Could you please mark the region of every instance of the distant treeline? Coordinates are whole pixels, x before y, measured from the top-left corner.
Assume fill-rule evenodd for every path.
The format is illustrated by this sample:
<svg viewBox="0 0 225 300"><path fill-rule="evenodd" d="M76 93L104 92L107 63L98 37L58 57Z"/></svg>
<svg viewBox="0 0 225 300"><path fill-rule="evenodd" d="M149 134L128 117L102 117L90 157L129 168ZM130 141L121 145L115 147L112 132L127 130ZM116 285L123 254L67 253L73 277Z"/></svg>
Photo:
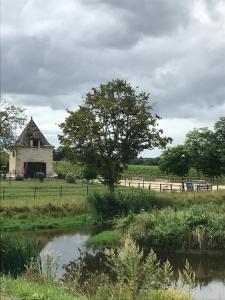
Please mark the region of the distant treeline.
<svg viewBox="0 0 225 300"><path fill-rule="evenodd" d="M157 166L160 159L160 157L152 158L146 158L140 157L138 158L137 158L131 161L130 164L135 165L144 165Z"/></svg>
<svg viewBox="0 0 225 300"><path fill-rule="evenodd" d="M150 158L145 158L141 156L142 157L138 157L131 161L130 164L135 165L144 165L157 166L160 159L160 157ZM54 161L58 161L65 160L65 155L62 147L58 147L58 148L53 150L53 159Z"/></svg>

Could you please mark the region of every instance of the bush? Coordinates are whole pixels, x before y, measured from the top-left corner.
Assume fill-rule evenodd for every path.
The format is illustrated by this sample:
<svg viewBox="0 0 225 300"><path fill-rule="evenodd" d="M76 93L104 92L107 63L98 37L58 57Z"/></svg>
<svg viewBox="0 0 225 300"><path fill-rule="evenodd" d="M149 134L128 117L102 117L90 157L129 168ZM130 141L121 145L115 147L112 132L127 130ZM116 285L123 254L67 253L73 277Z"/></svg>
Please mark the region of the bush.
<svg viewBox="0 0 225 300"><path fill-rule="evenodd" d="M199 205L180 211L175 211L171 209L163 209L159 211L145 212L138 215L135 215L131 221L124 219L123 227L120 222L120 228L122 227L129 232L130 236L138 241L140 244L150 246L156 249L162 249L173 250L180 249L217 250L225 250L225 215L221 208L218 212L213 206L208 205L200 206Z"/></svg>
<svg viewBox="0 0 225 300"><path fill-rule="evenodd" d="M65 177L66 182L69 183L76 183L76 178L75 174L71 173L68 173Z"/></svg>
<svg viewBox="0 0 225 300"><path fill-rule="evenodd" d="M88 203L90 207L91 211L95 218L97 222L101 223L109 220L116 216L120 215L123 210L122 205L118 198L113 196L109 194L105 194L103 195L96 193L94 193L87 198Z"/></svg>
<svg viewBox="0 0 225 300"><path fill-rule="evenodd" d="M113 196L109 194L101 194L95 193L88 197L89 206L97 221L99 222L103 222L122 215L127 215L131 212L135 213L139 213L144 210L145 211L149 211L158 206L154 193L150 195L145 193L140 193L136 195L125 194L119 193ZM168 203L164 204L168 206Z"/></svg>
<svg viewBox="0 0 225 300"><path fill-rule="evenodd" d="M39 179L40 182L43 182L44 178L46 177L44 172L36 172L36 178Z"/></svg>
<svg viewBox="0 0 225 300"><path fill-rule="evenodd" d="M6 274L10 273L11 275L16 276L22 272L26 270L26 265L28 265L32 258L36 258L38 254L37 244L32 240L26 237L13 234L3 234L3 232L0 236L0 245L1 243L0 252L0 273L4 273Z"/></svg>
<svg viewBox="0 0 225 300"><path fill-rule="evenodd" d="M23 181L24 179L24 177L20 175L16 175L16 176L15 180L18 181Z"/></svg>

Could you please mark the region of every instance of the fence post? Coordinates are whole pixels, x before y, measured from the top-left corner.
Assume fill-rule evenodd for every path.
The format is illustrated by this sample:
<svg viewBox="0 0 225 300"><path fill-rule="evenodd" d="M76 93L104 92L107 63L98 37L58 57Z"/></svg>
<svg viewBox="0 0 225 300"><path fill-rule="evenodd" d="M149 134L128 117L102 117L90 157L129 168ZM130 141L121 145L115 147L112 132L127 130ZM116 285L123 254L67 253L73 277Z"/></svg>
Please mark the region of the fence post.
<svg viewBox="0 0 225 300"><path fill-rule="evenodd" d="M170 185L171 191L172 193L172 184Z"/></svg>
<svg viewBox="0 0 225 300"><path fill-rule="evenodd" d="M5 198L5 187L3 187L3 201Z"/></svg>
<svg viewBox="0 0 225 300"><path fill-rule="evenodd" d="M87 184L86 189L87 195L88 197L89 192L89 188Z"/></svg>
<svg viewBox="0 0 225 300"><path fill-rule="evenodd" d="M149 192L150 194L151 186L151 182L149 185Z"/></svg>
<svg viewBox="0 0 225 300"><path fill-rule="evenodd" d="M143 182L143 189L145 185L144 184L144 179Z"/></svg>
<svg viewBox="0 0 225 300"><path fill-rule="evenodd" d="M60 186L60 201L62 197L62 192L63 188L64 187Z"/></svg>
<svg viewBox="0 0 225 300"><path fill-rule="evenodd" d="M160 193L162 190L162 184L160 182Z"/></svg>
<svg viewBox="0 0 225 300"><path fill-rule="evenodd" d="M34 188L34 200L36 197L36 185Z"/></svg>

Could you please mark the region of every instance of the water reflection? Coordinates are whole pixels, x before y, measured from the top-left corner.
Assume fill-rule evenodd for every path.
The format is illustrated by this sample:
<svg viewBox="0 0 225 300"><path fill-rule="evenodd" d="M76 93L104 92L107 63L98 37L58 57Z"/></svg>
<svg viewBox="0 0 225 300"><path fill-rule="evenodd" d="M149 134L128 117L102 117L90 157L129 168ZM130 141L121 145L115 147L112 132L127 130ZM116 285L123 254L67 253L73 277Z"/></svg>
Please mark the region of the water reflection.
<svg viewBox="0 0 225 300"><path fill-rule="evenodd" d="M225 255L212 255L187 254L175 253L157 253L158 256L162 261L169 260L173 266L175 271L184 267L187 258L196 274L199 281L199 285L193 291L194 298L198 300L225 300ZM86 252L85 242L92 233L89 231L77 231L75 232L55 232L57 233L50 232L36 234L36 238L39 243L39 246L41 250L41 256L44 251L50 248L54 251L61 253L60 262L60 266L57 273L57 277L61 277L65 271L62 265L68 265L67 270L74 265L73 261L80 257L80 250ZM102 270L104 267L104 256L101 252L95 253L89 251L87 255L83 255L82 259L85 259L86 268L91 271Z"/></svg>
<svg viewBox="0 0 225 300"><path fill-rule="evenodd" d="M61 232L57 232L53 235L54 234L45 233L35 237L38 243L40 251L40 257L42 258L45 252L51 252L56 253L59 258L59 267L56 274L57 277L61 277L64 272L63 265L67 264L71 261L78 258L80 255L80 251L85 251L85 242L89 237L91 233L81 232L75 232L77 233L72 232L66 234Z"/></svg>

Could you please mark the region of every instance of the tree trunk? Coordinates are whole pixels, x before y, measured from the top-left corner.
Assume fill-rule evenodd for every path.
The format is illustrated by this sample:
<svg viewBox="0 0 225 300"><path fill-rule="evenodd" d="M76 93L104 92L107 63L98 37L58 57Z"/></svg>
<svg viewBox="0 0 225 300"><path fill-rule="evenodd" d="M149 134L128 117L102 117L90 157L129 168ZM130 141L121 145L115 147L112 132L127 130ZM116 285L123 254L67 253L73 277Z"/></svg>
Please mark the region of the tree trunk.
<svg viewBox="0 0 225 300"><path fill-rule="evenodd" d="M115 183L114 182L110 182L108 186L109 190L110 196L114 197L115 191Z"/></svg>

